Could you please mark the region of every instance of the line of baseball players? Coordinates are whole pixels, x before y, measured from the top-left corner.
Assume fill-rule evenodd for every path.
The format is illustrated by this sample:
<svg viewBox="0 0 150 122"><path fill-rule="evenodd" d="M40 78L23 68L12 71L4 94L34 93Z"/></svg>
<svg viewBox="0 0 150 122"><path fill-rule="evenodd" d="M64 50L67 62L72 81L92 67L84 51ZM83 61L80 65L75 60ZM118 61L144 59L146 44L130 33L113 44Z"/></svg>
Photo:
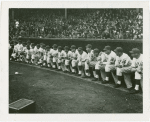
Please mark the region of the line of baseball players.
<svg viewBox="0 0 150 122"><path fill-rule="evenodd" d="M115 82L115 83L114 87L117 88L121 86L122 81L122 77L123 75L126 86L129 91L129 93L138 93L141 85L142 91L143 89L143 65L142 54L141 54L139 49L137 48L133 48L130 52L133 58L131 61L131 58L125 53L121 47L118 47L113 51L110 46L105 46L103 50L103 51L100 52L98 48L93 49L91 44L86 45L86 51L84 51L82 47L78 47L78 49L74 44L70 47L66 46L64 48L55 44L51 47L42 43L38 44L30 43L30 41L24 42L20 40L17 42L13 42L13 46L11 43L9 47L9 49L13 51L11 51L10 60L19 61L28 63L47 67L58 70L61 70L67 73L71 73L80 76L84 78L88 78L93 77L92 81L97 81L101 78L102 79L101 83L105 84L110 82L110 76L111 74L113 78ZM131 80L131 76L134 72L135 76L134 78L135 82L135 86L133 89L133 85Z"/></svg>

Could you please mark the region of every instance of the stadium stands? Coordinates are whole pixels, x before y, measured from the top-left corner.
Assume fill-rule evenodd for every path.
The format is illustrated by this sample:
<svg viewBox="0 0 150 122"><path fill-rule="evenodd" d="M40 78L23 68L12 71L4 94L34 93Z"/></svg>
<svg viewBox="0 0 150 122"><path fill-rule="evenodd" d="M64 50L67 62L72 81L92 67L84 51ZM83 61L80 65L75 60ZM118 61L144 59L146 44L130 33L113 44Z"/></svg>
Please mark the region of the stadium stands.
<svg viewBox="0 0 150 122"><path fill-rule="evenodd" d="M67 9L67 18L65 18L65 10L63 9L14 9L15 16L15 20L12 20L10 15L10 21L9 32L10 38L19 37L17 36L26 37L51 38L88 38L109 39L142 39L143 37L143 13L142 9L87 9Z"/></svg>

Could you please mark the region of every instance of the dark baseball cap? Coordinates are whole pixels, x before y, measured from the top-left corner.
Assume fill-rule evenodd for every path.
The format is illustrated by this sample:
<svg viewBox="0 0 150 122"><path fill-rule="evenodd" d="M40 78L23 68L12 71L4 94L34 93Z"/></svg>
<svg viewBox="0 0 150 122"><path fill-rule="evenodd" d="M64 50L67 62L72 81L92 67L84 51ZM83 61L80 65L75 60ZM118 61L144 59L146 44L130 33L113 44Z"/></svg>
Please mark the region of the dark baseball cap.
<svg viewBox="0 0 150 122"><path fill-rule="evenodd" d="M65 50L69 50L69 47L67 46L64 47Z"/></svg>
<svg viewBox="0 0 150 122"><path fill-rule="evenodd" d="M58 46L58 49L62 49L62 47L60 46Z"/></svg>
<svg viewBox="0 0 150 122"><path fill-rule="evenodd" d="M40 47L40 44L35 45L38 47Z"/></svg>
<svg viewBox="0 0 150 122"><path fill-rule="evenodd" d="M118 47L113 51L118 52L123 52L123 51L122 47Z"/></svg>
<svg viewBox="0 0 150 122"><path fill-rule="evenodd" d="M76 47L77 46L73 45L72 44L71 49L76 49Z"/></svg>
<svg viewBox="0 0 150 122"><path fill-rule="evenodd" d="M57 44L53 44L52 48L53 46L53 48L57 48Z"/></svg>
<svg viewBox="0 0 150 122"><path fill-rule="evenodd" d="M94 53L98 53L100 51L98 50L100 49L96 48L94 49Z"/></svg>
<svg viewBox="0 0 150 122"><path fill-rule="evenodd" d="M47 44L46 48L50 48L49 44L48 46Z"/></svg>
<svg viewBox="0 0 150 122"><path fill-rule="evenodd" d="M138 48L134 48L130 51L128 52L132 53L140 53L140 50Z"/></svg>
<svg viewBox="0 0 150 122"><path fill-rule="evenodd" d="M86 48L92 48L92 45L90 44L88 44L87 43Z"/></svg>
<svg viewBox="0 0 150 122"><path fill-rule="evenodd" d="M104 51L109 50L111 50L111 47L109 46L105 46L104 50L103 48Z"/></svg>
<svg viewBox="0 0 150 122"><path fill-rule="evenodd" d="M84 49L82 47L78 47L78 51L80 51Z"/></svg>

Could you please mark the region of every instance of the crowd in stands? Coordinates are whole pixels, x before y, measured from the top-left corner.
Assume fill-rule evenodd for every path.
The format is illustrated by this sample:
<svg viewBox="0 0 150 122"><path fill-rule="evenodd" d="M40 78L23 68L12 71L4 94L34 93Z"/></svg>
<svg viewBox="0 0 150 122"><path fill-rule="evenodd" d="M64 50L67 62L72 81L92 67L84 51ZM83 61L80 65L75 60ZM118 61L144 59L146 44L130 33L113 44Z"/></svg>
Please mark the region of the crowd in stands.
<svg viewBox="0 0 150 122"><path fill-rule="evenodd" d="M142 39L143 37L143 10L141 9L67 9L67 18L65 15L65 9L31 9L25 10L27 9L23 9L21 10L19 9L14 11L14 15L15 19L13 20L12 20L10 15L9 30L9 34L11 38L18 37L18 36L25 37L51 38L88 38L109 39Z"/></svg>

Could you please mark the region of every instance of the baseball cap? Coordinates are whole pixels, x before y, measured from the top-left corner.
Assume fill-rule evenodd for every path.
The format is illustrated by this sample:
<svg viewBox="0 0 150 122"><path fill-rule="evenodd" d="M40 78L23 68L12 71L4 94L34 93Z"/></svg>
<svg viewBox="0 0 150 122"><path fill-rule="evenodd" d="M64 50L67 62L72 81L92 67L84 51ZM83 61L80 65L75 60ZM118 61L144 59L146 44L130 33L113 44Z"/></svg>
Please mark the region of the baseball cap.
<svg viewBox="0 0 150 122"><path fill-rule="evenodd" d="M100 51L98 50L100 49L96 48L94 49L94 53L98 53Z"/></svg>
<svg viewBox="0 0 150 122"><path fill-rule="evenodd" d="M122 47L118 47L113 51L118 52L123 52L123 51Z"/></svg>
<svg viewBox="0 0 150 122"><path fill-rule="evenodd" d="M78 50L79 51L83 50L83 48L81 47L79 47Z"/></svg>
<svg viewBox="0 0 150 122"><path fill-rule="evenodd" d="M111 47L109 46L105 46L104 50L103 48L104 52L106 50L111 50Z"/></svg>
<svg viewBox="0 0 150 122"><path fill-rule="evenodd" d="M46 49L49 49L51 47L48 45L47 44Z"/></svg>
<svg viewBox="0 0 150 122"><path fill-rule="evenodd" d="M128 52L132 53L140 53L140 50L138 48L134 48L130 51Z"/></svg>
<svg viewBox="0 0 150 122"><path fill-rule="evenodd" d="M73 45L72 44L71 49L75 49L76 47L77 46Z"/></svg>
<svg viewBox="0 0 150 122"><path fill-rule="evenodd" d="M69 47L67 46L64 47L65 50L69 50Z"/></svg>
<svg viewBox="0 0 150 122"><path fill-rule="evenodd" d="M52 48L53 46L53 48L57 48L57 44L53 44Z"/></svg>
<svg viewBox="0 0 150 122"><path fill-rule="evenodd" d="M92 48L92 45L90 44L88 44L87 43L86 48Z"/></svg>
<svg viewBox="0 0 150 122"><path fill-rule="evenodd" d="M58 49L62 49L62 47L60 46L58 46Z"/></svg>

